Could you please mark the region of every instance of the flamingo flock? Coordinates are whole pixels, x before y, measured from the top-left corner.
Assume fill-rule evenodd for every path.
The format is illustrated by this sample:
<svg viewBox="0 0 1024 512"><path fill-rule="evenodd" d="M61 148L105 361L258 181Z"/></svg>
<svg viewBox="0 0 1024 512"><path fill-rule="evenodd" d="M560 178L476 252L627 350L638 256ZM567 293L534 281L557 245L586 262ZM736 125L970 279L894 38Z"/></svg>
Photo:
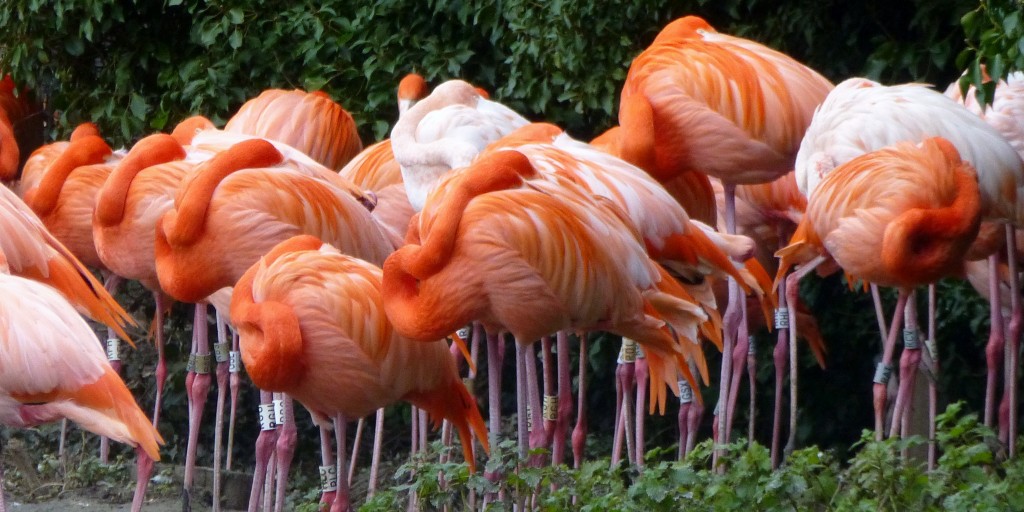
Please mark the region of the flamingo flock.
<svg viewBox="0 0 1024 512"><path fill-rule="evenodd" d="M750 388L748 438L754 440L755 354L748 335L762 326L776 329L772 464L782 462L784 373L789 369L789 439L784 450L793 449L798 418L797 341L805 339L822 367L829 361L817 324L797 294L802 276L842 271L851 285L897 287L897 308L889 321L876 300L883 354L873 380L876 436L906 436L917 368L928 368L932 425L939 363L934 333L921 334L913 291L943 278L969 278L990 301L992 315L985 416L1013 455L1016 449L1021 308L1016 230L1024 226L1024 75L997 84L994 105L983 109L953 86L945 94L917 84L887 86L859 77L834 85L812 69L757 42L720 33L701 18L688 16L669 23L630 66L621 93L618 124L588 144L545 122L532 122L470 83L455 78L430 89L423 77L411 73L397 87L399 117L389 138L364 148L351 116L324 92L268 90L243 105L221 130L201 114L114 151L91 122L76 127L69 138L22 155L13 129L30 107L7 78L0 87L0 256L0 424L24 428L63 418L136 450L139 472L132 510L143 509L147 484L169 426L159 420L167 368L163 350L165 314L174 300L196 305L187 387L189 418L183 500L189 510L204 404L217 374L214 510L219 510L223 414L231 395L228 439L232 439L241 364L262 400L250 510L281 509L297 439L293 399L307 409L321 430L322 503L334 511L351 510L346 422L377 413L371 487L375 484L385 408L402 401L413 404L413 450L426 449L428 418L441 427L444 443L458 442L471 471L509 435L500 419L505 336L515 340L517 438L522 464L562 463L570 440L576 466L584 459L586 380L615 378L614 460L643 465L645 414L666 414L670 398L679 397L679 457L693 448L706 403L700 390L713 376L704 349L722 352L714 434L719 446L730 441L744 372ZM136 322L112 296L122 280L136 280L154 295L156 407L148 417L119 378L116 347ZM623 338L616 374L587 376L585 358L580 356L577 423L571 435L570 334L603 331ZM459 371L463 360L474 377L482 345L486 347L488 424ZM899 338L903 340L895 404L886 395ZM212 346L208 334L208 305L235 335L230 341L221 327ZM82 315L108 326L106 355Z"/></svg>

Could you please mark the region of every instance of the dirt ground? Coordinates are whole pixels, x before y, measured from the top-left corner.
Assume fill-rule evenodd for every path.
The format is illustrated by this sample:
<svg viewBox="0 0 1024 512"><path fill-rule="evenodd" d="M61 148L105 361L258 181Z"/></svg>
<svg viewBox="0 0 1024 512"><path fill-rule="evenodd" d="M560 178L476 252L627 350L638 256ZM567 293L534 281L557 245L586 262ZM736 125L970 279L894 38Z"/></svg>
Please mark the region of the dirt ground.
<svg viewBox="0 0 1024 512"><path fill-rule="evenodd" d="M59 499L42 503L21 503L9 498L7 503L8 511L15 512L85 511L106 512L130 511L130 503L118 504L112 504L101 499L89 495L88 491L74 491ZM151 512L160 512L181 511L182 507L180 500L174 500L167 498L159 498L145 503L144 510ZM210 510L207 506L193 506L194 511Z"/></svg>

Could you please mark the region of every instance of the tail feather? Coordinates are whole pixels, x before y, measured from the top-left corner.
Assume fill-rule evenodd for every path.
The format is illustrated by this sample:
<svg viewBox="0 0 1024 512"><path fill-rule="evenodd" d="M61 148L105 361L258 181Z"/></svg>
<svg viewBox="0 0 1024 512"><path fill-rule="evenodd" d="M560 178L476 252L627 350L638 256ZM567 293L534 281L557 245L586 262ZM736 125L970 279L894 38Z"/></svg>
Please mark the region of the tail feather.
<svg viewBox="0 0 1024 512"><path fill-rule="evenodd" d="M826 369L825 357L827 353L827 349L816 319L804 303L798 300L795 309L796 315L795 319L799 335L801 338L805 339L812 351L821 369Z"/></svg>
<svg viewBox="0 0 1024 512"><path fill-rule="evenodd" d="M59 389L43 395L21 396L13 396L20 401L30 403L53 402L58 412L88 430L126 444L139 447L151 458L156 461L160 460L159 445L164 444L164 440L137 404L131 393L118 375L109 366L103 375L95 382L73 390Z"/></svg>
<svg viewBox="0 0 1024 512"><path fill-rule="evenodd" d="M475 463L472 451L472 435L475 434L485 452L489 454L488 432L476 402L463 383L456 379L452 379L443 388L427 391L415 391L406 395L403 399L422 409L426 410L434 421L435 427L439 425L442 419L452 422L458 433L464 457L470 468L470 472L475 472Z"/></svg>
<svg viewBox="0 0 1024 512"><path fill-rule="evenodd" d="M740 283L746 293L751 291L727 252L728 244L724 248L712 240L708 233L696 223L690 221L686 234L675 234L664 239L664 244L660 249L647 245L653 259L667 263L666 260L682 262L692 266L696 266L703 275L712 274L733 276ZM686 270L672 264L673 269L682 275L686 275Z"/></svg>
<svg viewBox="0 0 1024 512"><path fill-rule="evenodd" d="M744 275L752 280L751 287L758 296L766 324L770 328L773 324L772 319L773 311L778 305L778 300L773 281L764 268L756 258L749 258L744 263Z"/></svg>

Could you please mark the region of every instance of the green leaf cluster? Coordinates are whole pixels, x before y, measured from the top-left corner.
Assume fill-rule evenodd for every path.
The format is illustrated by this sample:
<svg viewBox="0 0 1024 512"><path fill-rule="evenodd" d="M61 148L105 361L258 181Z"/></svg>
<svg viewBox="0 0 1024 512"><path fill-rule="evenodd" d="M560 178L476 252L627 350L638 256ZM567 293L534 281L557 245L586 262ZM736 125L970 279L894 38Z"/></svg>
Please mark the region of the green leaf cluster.
<svg viewBox="0 0 1024 512"><path fill-rule="evenodd" d="M976 97L981 104L992 103L996 83L1016 70L1024 70L1024 0L981 0L977 8L963 15L961 21L966 38L967 46L957 57L957 66L966 69L967 73L959 82L961 93L965 95L970 85L976 86ZM985 79L985 70L992 80Z"/></svg>

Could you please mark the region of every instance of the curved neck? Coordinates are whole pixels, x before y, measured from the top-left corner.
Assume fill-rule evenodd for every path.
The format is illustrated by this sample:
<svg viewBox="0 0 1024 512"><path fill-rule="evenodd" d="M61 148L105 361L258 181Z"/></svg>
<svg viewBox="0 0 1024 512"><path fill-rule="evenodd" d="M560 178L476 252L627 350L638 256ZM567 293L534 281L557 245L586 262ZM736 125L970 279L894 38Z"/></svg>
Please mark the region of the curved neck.
<svg viewBox="0 0 1024 512"><path fill-rule="evenodd" d="M621 102L619 116L620 127L618 140L619 146L619 157L644 170L659 181L663 181L671 177L662 175L656 167L654 113L651 105L642 92L636 92Z"/></svg>
<svg viewBox="0 0 1024 512"><path fill-rule="evenodd" d="M417 251L420 247L408 245L391 254L384 263L381 289L383 294L386 313L396 330L404 336L420 341L433 341L443 338L473 320L475 316L473 308L482 307L477 300L450 300L449 296L441 300L431 295L431 287L425 286L425 282L419 280L407 270L409 256ZM465 282L460 287L468 286Z"/></svg>
<svg viewBox="0 0 1024 512"><path fill-rule="evenodd" d="M177 211L174 222L168 228L166 233L169 244L181 246L191 244L202 234L205 223L208 206L219 183L229 175L242 169L268 167L280 163L283 159L282 154L270 143L261 139L250 139L236 144L212 158L191 182L179 194L180 203L176 206Z"/></svg>
<svg viewBox="0 0 1024 512"><path fill-rule="evenodd" d="M137 142L130 152L115 168L104 184L99 193L94 217L99 224L106 227L117 225L122 221L129 191L134 178L144 169L156 165L185 158L186 154L182 146L172 136L156 133Z"/></svg>
<svg viewBox="0 0 1024 512"><path fill-rule="evenodd" d="M47 169L34 192L26 196L26 203L40 216L48 215L55 207L62 188L67 179L75 169L82 166L102 163L106 157L112 154L111 148L99 137L90 135L82 137L70 143L66 149Z"/></svg>
<svg viewBox="0 0 1024 512"><path fill-rule="evenodd" d="M519 186L525 177L534 175L535 171L527 157L518 151L511 150L494 152L480 159L454 186L435 213L430 228L422 245L416 253L416 257L408 261L407 270L416 277L422 279L438 272L448 261L455 246L457 231L467 205L477 196L491 192L510 189Z"/></svg>

